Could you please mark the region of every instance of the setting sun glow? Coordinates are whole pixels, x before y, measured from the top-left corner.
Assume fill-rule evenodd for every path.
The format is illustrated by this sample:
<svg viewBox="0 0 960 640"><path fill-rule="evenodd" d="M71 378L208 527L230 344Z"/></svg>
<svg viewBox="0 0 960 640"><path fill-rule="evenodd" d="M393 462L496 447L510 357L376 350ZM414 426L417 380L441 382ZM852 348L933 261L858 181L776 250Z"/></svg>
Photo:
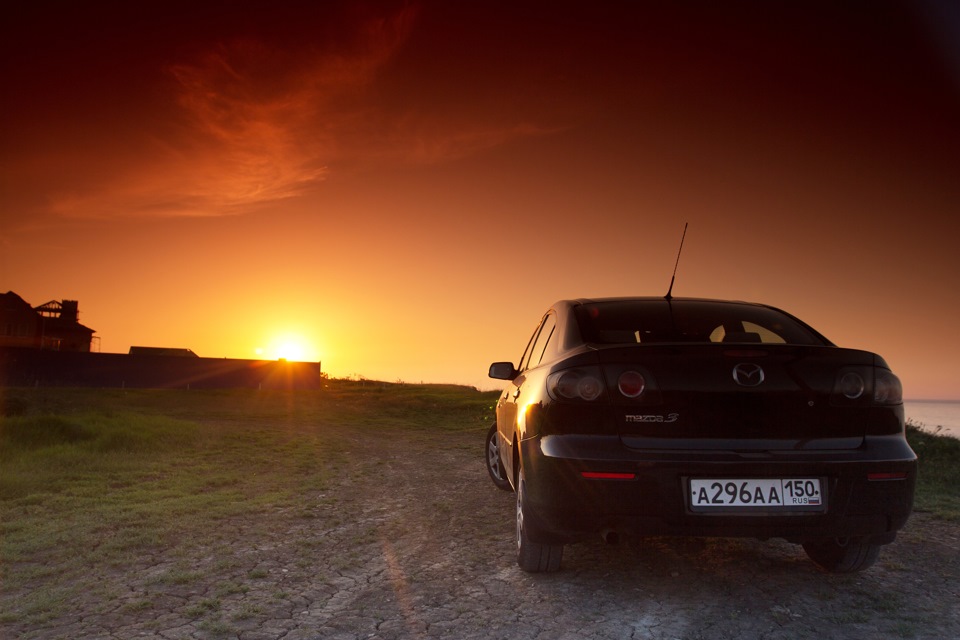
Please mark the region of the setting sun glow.
<svg viewBox="0 0 960 640"><path fill-rule="evenodd" d="M537 320L556 299L665 294L675 275L671 296L759 301L794 313L840 346L881 353L912 399L960 399L958 205L960 201L960 1L875 1L867 18L846 3L749 1L711 9L687 2L551 3L549 12L518 2L445 2L441 0L278 2L113 3L19 3L0 20L4 107L0 127L0 292L12 291L32 307L50 301L79 301L77 322L95 332L94 349L119 355L136 346L188 349L200 357L319 363L329 377L503 387L487 375L490 362L519 361ZM20 331L15 320L0 322L0 344Z"/></svg>
<svg viewBox="0 0 960 640"><path fill-rule="evenodd" d="M306 362L319 361L319 356L314 347L307 339L299 335L289 334L282 334L270 341L266 347L259 347L254 350L258 358L275 360L279 359L300 362Z"/></svg>

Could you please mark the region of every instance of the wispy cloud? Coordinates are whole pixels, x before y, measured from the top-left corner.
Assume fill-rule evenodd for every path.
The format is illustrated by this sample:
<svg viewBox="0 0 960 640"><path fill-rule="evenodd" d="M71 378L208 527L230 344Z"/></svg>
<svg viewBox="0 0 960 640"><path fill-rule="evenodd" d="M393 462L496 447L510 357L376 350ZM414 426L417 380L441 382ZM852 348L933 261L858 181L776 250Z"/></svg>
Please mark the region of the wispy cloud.
<svg viewBox="0 0 960 640"><path fill-rule="evenodd" d="M272 203L301 196L320 185L339 163L390 162L429 164L455 160L502 145L514 139L552 132L533 124L499 124L479 118L417 117L393 111L376 90L376 81L409 39L416 23L417 8L407 6L393 14L358 25L352 41L333 50L327 42L293 46L246 38L217 43L192 58L167 66L171 107L137 133L144 138L133 143L140 153L127 152L124 161L112 161L107 153L100 159L110 171L97 170L96 180L73 180L72 187L50 190L50 210L63 217L81 218L223 216L243 214Z"/></svg>
<svg viewBox="0 0 960 640"><path fill-rule="evenodd" d="M408 162L423 164L434 164L461 159L496 148L515 140L528 137L548 135L560 132L563 128L550 128L528 123L503 126L477 124L448 131L442 128L432 128L419 131L413 128L399 128L396 133L395 146Z"/></svg>
<svg viewBox="0 0 960 640"><path fill-rule="evenodd" d="M94 181L87 186L51 196L51 211L69 217L162 216L219 216L243 213L261 205L299 196L324 180L329 163L339 155L339 132L350 125L382 66L402 47L412 28L415 12L407 7L394 15L362 25L354 46L345 51L287 49L263 42L242 39L220 44L191 60L168 66L176 108L159 127L145 129L146 153L135 162L116 166L109 179Z"/></svg>

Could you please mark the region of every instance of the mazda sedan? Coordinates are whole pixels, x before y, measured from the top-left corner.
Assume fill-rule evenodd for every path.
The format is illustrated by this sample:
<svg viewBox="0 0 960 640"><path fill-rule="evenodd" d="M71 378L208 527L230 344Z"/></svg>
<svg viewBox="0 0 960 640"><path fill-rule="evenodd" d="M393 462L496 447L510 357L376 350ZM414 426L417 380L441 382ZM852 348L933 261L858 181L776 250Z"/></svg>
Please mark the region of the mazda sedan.
<svg viewBox="0 0 960 640"><path fill-rule="evenodd" d="M681 298L613 298L559 301L549 309L535 329L518 364L495 362L488 375L508 382L496 405L496 419L486 442L487 468L498 488L516 491L517 564L526 571L556 571L560 566L564 545L598 534L610 541L626 536L704 536L780 538L800 544L815 564L828 571L852 573L874 563L881 546L892 542L912 510L917 460L905 439L901 383L881 357L871 352L837 347L807 324L780 310L760 304Z"/></svg>

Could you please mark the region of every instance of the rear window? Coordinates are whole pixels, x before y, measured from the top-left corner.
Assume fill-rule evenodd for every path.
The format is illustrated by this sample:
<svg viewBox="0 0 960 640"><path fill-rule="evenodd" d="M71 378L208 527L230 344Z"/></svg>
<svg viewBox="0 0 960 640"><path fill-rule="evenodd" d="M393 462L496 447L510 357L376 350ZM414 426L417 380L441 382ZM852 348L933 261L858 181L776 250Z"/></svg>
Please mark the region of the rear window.
<svg viewBox="0 0 960 640"><path fill-rule="evenodd" d="M699 301L627 300L589 303L577 307L575 313L585 342L604 344L642 344L675 342L690 343L747 343L813 345L827 344L813 331L788 315L766 307L735 303Z"/></svg>

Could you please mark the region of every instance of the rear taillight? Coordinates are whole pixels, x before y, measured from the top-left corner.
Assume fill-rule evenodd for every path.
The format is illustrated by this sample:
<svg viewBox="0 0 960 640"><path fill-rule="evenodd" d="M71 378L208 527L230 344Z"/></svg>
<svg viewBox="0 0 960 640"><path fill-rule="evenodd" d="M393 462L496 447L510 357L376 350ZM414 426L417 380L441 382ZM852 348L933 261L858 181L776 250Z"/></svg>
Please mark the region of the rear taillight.
<svg viewBox="0 0 960 640"><path fill-rule="evenodd" d="M850 400L855 400L860 398L863 394L866 387L866 383L864 379L859 373L850 371L842 375L839 380L836 389L839 394Z"/></svg>
<svg viewBox="0 0 960 640"><path fill-rule="evenodd" d="M649 371L636 367L628 368L618 365L600 367L596 366L586 366L554 372L547 377L547 390L552 399L566 401L585 401L590 402L605 398L643 404L650 404L659 401L659 394L655 381Z"/></svg>
<svg viewBox="0 0 960 640"><path fill-rule="evenodd" d="M603 395L604 386L600 372L591 366L586 368L567 370L553 373L548 377L547 384L549 394L555 399L594 401Z"/></svg>
<svg viewBox="0 0 960 640"><path fill-rule="evenodd" d="M898 377L889 371L883 370L877 370L874 391L874 402L883 405L896 405L901 404L903 399L901 382Z"/></svg>
<svg viewBox="0 0 960 640"><path fill-rule="evenodd" d="M899 378L888 370L874 367L848 367L840 371L836 379L832 396L834 404L845 405L863 405L867 404L884 405L897 405L902 403L902 388Z"/></svg>

